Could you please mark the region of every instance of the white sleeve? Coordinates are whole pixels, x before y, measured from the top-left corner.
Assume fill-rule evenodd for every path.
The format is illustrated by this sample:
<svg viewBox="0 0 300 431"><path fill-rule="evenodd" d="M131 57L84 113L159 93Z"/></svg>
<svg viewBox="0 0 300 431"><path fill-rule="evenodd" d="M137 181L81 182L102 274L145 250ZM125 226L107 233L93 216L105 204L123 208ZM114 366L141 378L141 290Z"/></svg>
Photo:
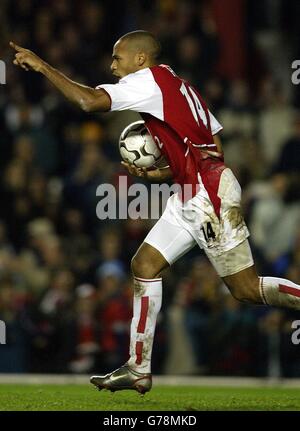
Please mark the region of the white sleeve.
<svg viewBox="0 0 300 431"><path fill-rule="evenodd" d="M209 115L211 128L212 134L213 135L217 134L219 131L223 129L223 127L217 120L209 110L208 109Z"/></svg>
<svg viewBox="0 0 300 431"><path fill-rule="evenodd" d="M97 86L96 89L102 88L107 92L111 99L111 111L115 111L130 110L138 112L148 113L164 121L163 108L163 100L161 91L154 78L149 68L147 68L131 74L130 74L123 78L116 84L105 84Z"/></svg>

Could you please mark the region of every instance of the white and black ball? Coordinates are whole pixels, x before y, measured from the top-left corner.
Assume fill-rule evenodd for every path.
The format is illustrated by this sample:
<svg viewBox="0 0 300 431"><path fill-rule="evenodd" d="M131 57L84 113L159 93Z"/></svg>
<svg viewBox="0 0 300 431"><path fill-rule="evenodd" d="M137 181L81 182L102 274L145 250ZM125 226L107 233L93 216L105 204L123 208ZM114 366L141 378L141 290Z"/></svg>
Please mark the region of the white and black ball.
<svg viewBox="0 0 300 431"><path fill-rule="evenodd" d="M121 156L123 160L138 167L147 168L154 166L162 157L161 152L147 129L143 120L142 120L129 124L122 132L119 139L119 148Z"/></svg>

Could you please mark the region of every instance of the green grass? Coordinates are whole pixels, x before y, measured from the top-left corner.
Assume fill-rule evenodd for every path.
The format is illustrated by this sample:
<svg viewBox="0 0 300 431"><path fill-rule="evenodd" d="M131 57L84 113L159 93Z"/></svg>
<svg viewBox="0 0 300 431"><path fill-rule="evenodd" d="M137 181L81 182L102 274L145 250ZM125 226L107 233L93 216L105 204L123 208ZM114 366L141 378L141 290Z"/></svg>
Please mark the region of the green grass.
<svg viewBox="0 0 300 431"><path fill-rule="evenodd" d="M87 385L24 385L2 384L0 388L0 411L56 411L60 410L83 411L89 410L100 411L110 411L117 410L122 411L163 410L167 411L224 410L269 410L300 410L300 389L275 387L253 388L203 387L189 387L155 386L152 391L143 397L132 391L123 391L112 394L106 391L99 392L91 386Z"/></svg>

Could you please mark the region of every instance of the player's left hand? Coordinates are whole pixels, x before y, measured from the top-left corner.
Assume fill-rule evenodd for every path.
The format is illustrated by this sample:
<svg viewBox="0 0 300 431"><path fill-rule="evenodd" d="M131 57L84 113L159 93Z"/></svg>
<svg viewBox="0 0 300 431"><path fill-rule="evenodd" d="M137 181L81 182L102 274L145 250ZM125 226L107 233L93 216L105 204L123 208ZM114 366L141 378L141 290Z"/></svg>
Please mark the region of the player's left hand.
<svg viewBox="0 0 300 431"><path fill-rule="evenodd" d="M25 71L32 70L38 72L39 72L43 64L43 60L31 51L17 45L13 42L10 42L10 46L16 51L15 58L13 62L16 65L22 67Z"/></svg>
<svg viewBox="0 0 300 431"><path fill-rule="evenodd" d="M130 174L135 176L140 177L147 178L147 169L145 168L140 168L135 166L135 165L122 161L121 164L127 169Z"/></svg>

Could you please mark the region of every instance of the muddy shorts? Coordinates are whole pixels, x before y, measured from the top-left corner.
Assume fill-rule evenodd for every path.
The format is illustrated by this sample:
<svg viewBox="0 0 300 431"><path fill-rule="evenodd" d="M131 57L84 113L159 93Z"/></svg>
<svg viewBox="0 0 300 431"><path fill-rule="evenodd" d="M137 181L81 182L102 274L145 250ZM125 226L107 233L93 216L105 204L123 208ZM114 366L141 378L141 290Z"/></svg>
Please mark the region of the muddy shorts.
<svg viewBox="0 0 300 431"><path fill-rule="evenodd" d="M227 168L221 174L218 190L218 196L221 200L220 217L217 216L207 192L199 176L200 189L193 198L184 203L180 199L177 194L172 195L168 200L164 213L145 238L145 242L151 245L161 253L170 265L196 245L203 249L218 273L222 277L234 274L254 264L248 241L249 232L241 212L241 188L231 169Z"/></svg>

